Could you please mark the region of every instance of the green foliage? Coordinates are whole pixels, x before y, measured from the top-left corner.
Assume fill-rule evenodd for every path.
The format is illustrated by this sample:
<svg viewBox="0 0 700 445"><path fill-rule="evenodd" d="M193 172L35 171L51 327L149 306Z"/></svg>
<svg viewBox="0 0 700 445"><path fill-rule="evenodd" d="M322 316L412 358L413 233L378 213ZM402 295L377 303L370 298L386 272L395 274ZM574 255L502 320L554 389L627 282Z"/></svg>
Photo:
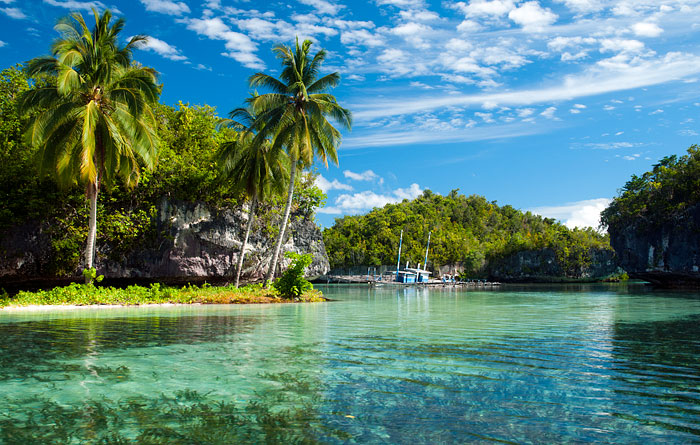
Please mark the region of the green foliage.
<svg viewBox="0 0 700 445"><path fill-rule="evenodd" d="M601 214L601 224L608 227L610 231L620 230L633 222L640 223L650 228L668 221L691 206L700 203L700 146L693 145L687 149L687 154L679 158L674 155L665 157L653 166L652 170L640 176L634 175L620 191L619 195L612 202Z"/></svg>
<svg viewBox="0 0 700 445"><path fill-rule="evenodd" d="M361 216L347 216L336 219L335 224L322 232L332 268L354 266L396 264L400 233L403 228L402 264L408 261L413 265L424 261L428 233L432 232L428 265L435 271L442 265L461 265L467 278L482 277L488 275L488 266L519 251L530 250L553 249L559 262L566 274L574 276L591 261L590 253L592 248L610 248L608 238L589 228L572 230L550 219L517 210L508 205L502 206L475 195L467 197L454 190L444 197L427 190L414 200L386 206Z"/></svg>
<svg viewBox="0 0 700 445"><path fill-rule="evenodd" d="M233 129L216 127L221 120L213 107L179 104L175 107L159 104L154 105L160 139L159 160L152 171L142 171L138 187L130 190L118 179L108 188L103 188L98 197L97 225L99 230L98 255L118 261L135 248L152 245L163 235L156 230L159 205L163 197L190 202L203 202L218 208L237 208L243 201L242 193L220 175L216 166L216 154L221 144L234 139L237 133ZM17 101L21 94L34 86L45 84L48 80L29 77L19 66L0 71L0 190L0 237L4 236L9 227L35 221L41 221L44 234L49 235L52 253L47 269L41 272L49 276L79 276L81 254L87 239L88 208L83 187L59 188L54 179L40 174L37 163L38 149L23 142L21 127L27 124L28 117L17 112ZM296 183L293 214L312 218L314 207L320 203L322 195L314 186L314 177L306 173ZM257 217L263 220L272 238L278 233L281 210L285 198L274 195L266 205L259 207Z"/></svg>
<svg viewBox="0 0 700 445"><path fill-rule="evenodd" d="M104 277L103 275L97 275L97 271L94 267L92 268L87 268L83 270L83 275L85 279L86 284L90 285L96 282L98 283L102 281L103 281Z"/></svg>
<svg viewBox="0 0 700 445"><path fill-rule="evenodd" d="M162 286L157 282L148 287L133 285L126 288L103 287L92 284L81 284L73 283L66 286L33 292L23 291L14 296L0 294L0 307L9 306L50 305L83 305L106 304L129 305L173 303L189 304L193 303L212 304L257 303L281 301L273 291L262 289L260 285L255 285L238 288L231 286L214 287L206 284L201 286L189 285L179 288ZM94 269L84 269L85 277L98 282L101 281Z"/></svg>
<svg viewBox="0 0 700 445"><path fill-rule="evenodd" d="M312 262L312 256L309 254L299 254L292 252L286 252L285 257L291 259L292 262L286 271L274 282L273 286L280 294L284 298L299 298L306 293L313 290L313 285L303 277L306 269Z"/></svg>

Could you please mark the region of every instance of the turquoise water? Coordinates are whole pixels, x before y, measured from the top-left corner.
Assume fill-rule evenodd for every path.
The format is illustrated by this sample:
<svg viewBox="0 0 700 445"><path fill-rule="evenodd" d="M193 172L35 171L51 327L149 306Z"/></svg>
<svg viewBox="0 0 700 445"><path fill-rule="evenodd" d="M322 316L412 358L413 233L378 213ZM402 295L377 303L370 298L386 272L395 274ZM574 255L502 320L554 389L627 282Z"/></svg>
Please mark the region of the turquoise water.
<svg viewBox="0 0 700 445"><path fill-rule="evenodd" d="M641 286L598 286L506 287L490 291L470 291L334 286L320 288L333 303L233 306L192 306L0 313L0 443L217 443L248 442L396 443L529 442L636 442L677 443L700 442L700 295L691 293L651 292Z"/></svg>

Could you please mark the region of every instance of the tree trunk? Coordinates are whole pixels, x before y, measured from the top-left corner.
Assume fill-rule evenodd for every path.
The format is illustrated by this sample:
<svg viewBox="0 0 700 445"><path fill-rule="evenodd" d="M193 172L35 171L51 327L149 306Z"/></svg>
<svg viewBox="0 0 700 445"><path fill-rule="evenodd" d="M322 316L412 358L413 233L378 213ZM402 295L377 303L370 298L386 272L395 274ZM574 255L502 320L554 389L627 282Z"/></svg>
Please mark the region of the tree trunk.
<svg viewBox="0 0 700 445"><path fill-rule="evenodd" d="M267 287L268 283L273 279L285 233L290 213L293 197L295 181L296 166L297 160L292 158L291 162L290 173L290 182L285 210L280 230L279 238L278 238L270 266L266 275L263 285L264 288Z"/></svg>
<svg viewBox="0 0 700 445"><path fill-rule="evenodd" d="M252 200L250 205L249 216L249 220L247 226L245 236L241 248L238 260L237 267L237 271L235 283L235 287L238 288L244 258L245 250L249 237L255 216L255 210L257 202L257 197L254 196Z"/></svg>
<svg viewBox="0 0 700 445"><path fill-rule="evenodd" d="M96 231L96 217L97 207L98 185L97 181L94 183L87 185L87 195L90 205L89 222L89 226L87 244L85 252L85 259L86 269L93 268L95 251Z"/></svg>

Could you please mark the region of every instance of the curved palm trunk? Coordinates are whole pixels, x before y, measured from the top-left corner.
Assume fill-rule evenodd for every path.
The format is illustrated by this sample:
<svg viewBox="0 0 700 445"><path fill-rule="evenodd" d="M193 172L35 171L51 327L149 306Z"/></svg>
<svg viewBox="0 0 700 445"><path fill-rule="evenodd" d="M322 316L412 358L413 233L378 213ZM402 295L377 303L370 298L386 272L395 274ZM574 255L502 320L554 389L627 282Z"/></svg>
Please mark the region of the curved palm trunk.
<svg viewBox="0 0 700 445"><path fill-rule="evenodd" d="M290 169L290 183L288 191L288 195L286 205L279 235L270 266L266 275L263 285L264 288L267 287L268 283L273 279L285 233L290 213L294 190L296 167L297 160L292 158Z"/></svg>
<svg viewBox="0 0 700 445"><path fill-rule="evenodd" d="M85 256L86 268L89 269L93 267L95 250L96 230L96 217L97 205L98 187L97 182L87 185L87 195L90 205L89 222L89 226L87 244L85 252ZM85 282L89 281L87 277Z"/></svg>
<svg viewBox="0 0 700 445"><path fill-rule="evenodd" d="M246 230L245 236L242 244L241 249L238 260L237 267L237 271L235 283L235 287L238 288L244 258L245 250L249 237L255 216L255 210L257 203L257 197L254 196L251 203L249 213L249 219Z"/></svg>

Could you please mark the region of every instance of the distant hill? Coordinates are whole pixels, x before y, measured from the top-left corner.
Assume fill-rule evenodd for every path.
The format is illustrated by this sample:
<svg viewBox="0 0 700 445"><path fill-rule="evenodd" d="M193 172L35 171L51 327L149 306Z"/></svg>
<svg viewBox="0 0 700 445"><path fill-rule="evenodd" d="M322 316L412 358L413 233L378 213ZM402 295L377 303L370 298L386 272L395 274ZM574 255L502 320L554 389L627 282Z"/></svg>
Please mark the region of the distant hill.
<svg viewBox="0 0 700 445"><path fill-rule="evenodd" d="M324 240L332 268L396 264L400 233L403 228L402 264L409 260L412 265L424 261L428 233L432 232L430 246L428 268L436 272L443 266L455 267L471 278L510 276L514 279L532 277L582 278L590 275L590 267L598 258L601 251L606 253L606 258L613 258L607 235L602 235L591 228L573 230L554 220L518 210L509 205L501 206L480 196L465 196L454 190L444 197L427 190L422 195L413 200L378 208L364 215L338 218L333 226L323 231Z"/></svg>

